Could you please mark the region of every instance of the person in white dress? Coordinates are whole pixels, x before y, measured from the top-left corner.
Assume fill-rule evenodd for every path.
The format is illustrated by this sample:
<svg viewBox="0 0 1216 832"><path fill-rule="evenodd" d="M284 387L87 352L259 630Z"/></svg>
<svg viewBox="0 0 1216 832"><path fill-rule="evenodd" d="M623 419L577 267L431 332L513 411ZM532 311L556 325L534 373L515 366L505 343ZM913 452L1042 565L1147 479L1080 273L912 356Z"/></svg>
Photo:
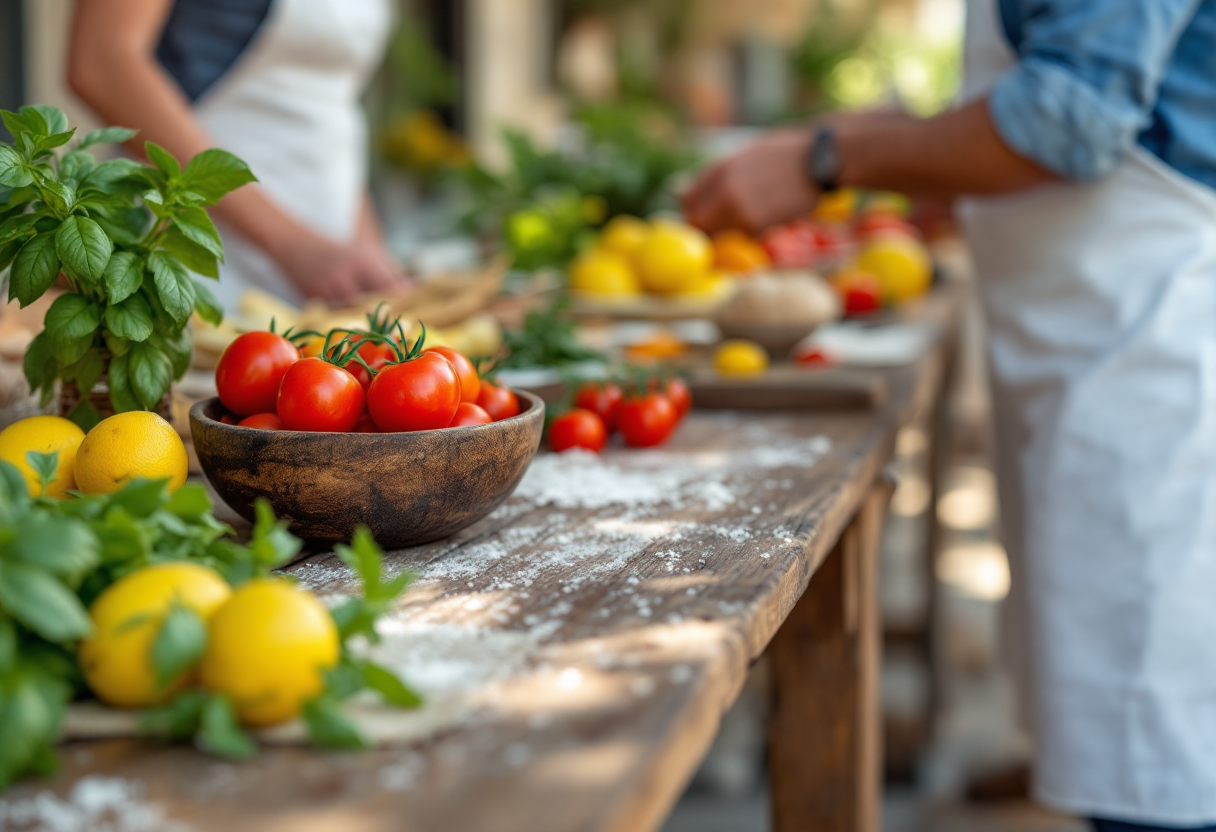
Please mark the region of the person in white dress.
<svg viewBox="0 0 1216 832"><path fill-rule="evenodd" d="M1216 0L973 0L966 99L957 109L923 120L896 113L842 114L805 128L776 132L704 174L684 196L688 218L704 228L762 228L806 211L824 189L846 186L968 198L960 215L975 257L987 322L997 424L1002 525L1014 580L1025 658L1028 719L1035 743L1034 794L1047 805L1088 818L1097 832L1216 829L1216 410Z"/></svg>
<svg viewBox="0 0 1216 832"><path fill-rule="evenodd" d="M226 197L212 212L224 239L226 255L217 295L230 311L245 287L258 287L294 303L312 297L338 303L368 292L391 292L408 286L407 278L386 247L367 189L367 135L359 97L383 54L392 21L391 0L83 0L75 5L68 71L69 85L105 123L139 129L140 134L127 145L131 153L142 156L144 140L152 140L183 161L208 148L220 147L246 160L259 181Z"/></svg>

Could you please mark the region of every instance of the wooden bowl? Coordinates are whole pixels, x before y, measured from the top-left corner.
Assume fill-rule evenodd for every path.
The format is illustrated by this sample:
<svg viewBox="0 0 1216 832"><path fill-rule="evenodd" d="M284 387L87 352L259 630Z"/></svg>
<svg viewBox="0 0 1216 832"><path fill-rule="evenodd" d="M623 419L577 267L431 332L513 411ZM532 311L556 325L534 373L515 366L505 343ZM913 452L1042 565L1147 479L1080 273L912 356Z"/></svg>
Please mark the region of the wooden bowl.
<svg viewBox="0 0 1216 832"><path fill-rule="evenodd" d="M328 543L349 541L357 524L367 525L380 545L386 548L400 548L432 541L452 534L489 514L514 491L539 447L544 421L544 403L532 393L516 391L523 411L517 416L486 425L402 433L339 433L265 430L224 424L218 420L224 412L216 397L196 403L189 412L194 447L206 477L225 502L243 518L254 520L254 501L261 496L269 501L278 517L289 520L292 534L309 541Z"/></svg>

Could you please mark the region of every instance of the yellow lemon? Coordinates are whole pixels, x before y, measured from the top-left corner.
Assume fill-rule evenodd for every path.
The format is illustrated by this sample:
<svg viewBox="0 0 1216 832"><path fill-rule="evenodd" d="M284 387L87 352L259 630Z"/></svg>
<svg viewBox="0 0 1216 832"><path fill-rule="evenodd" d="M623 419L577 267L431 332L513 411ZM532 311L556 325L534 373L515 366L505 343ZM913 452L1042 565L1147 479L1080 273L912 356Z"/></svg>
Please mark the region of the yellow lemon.
<svg viewBox="0 0 1216 832"><path fill-rule="evenodd" d="M618 215L608 222L602 231L597 244L601 248L631 257L646 240L651 230L650 225L645 221L629 215Z"/></svg>
<svg viewBox="0 0 1216 832"><path fill-rule="evenodd" d="M125 576L108 587L94 602L89 611L95 633L79 646L78 659L81 670L90 688L103 702L116 707L144 707L155 704L183 685L190 675L189 668L161 686L152 659L152 646L171 605L178 603L194 611L205 623L232 593L228 585L213 569L194 563L175 562L147 566Z"/></svg>
<svg viewBox="0 0 1216 832"><path fill-rule="evenodd" d="M932 265L926 250L918 241L901 234L882 234L873 238L855 259L851 270L867 272L877 277L881 285L884 302L892 304L898 303L920 296L929 289L932 279Z"/></svg>
<svg viewBox="0 0 1216 832"><path fill-rule="evenodd" d="M171 425L157 414L144 411L133 411L114 415L103 420L86 435L76 455L76 484L83 493L110 493L119 489L130 480L141 477L150 479L169 478L169 491L176 490L185 482L188 470L188 456L183 442Z"/></svg>
<svg viewBox="0 0 1216 832"><path fill-rule="evenodd" d="M734 339L723 342L715 353L714 368L718 374L730 376L753 376L762 374L768 369L769 361L766 351L757 343L742 339Z"/></svg>
<svg viewBox="0 0 1216 832"><path fill-rule="evenodd" d="M736 284L733 276L725 272L714 270L704 274L687 288L678 294L679 297L707 300L723 297L730 293Z"/></svg>
<svg viewBox="0 0 1216 832"><path fill-rule="evenodd" d="M40 479L28 463L27 452L32 451L46 453L59 452L59 459L55 477L47 489L47 496L61 498L65 491L76 488L75 463L78 449L85 437L83 430L70 420L54 416L36 416L20 420L0 431L0 458L18 468L26 480L30 495L39 496L42 488Z"/></svg>
<svg viewBox="0 0 1216 832"><path fill-rule="evenodd" d="M336 665L340 652L339 634L329 612L311 593L280 578L253 579L234 591L230 600L214 614L210 622L208 646L200 667L200 680L206 688L230 696L242 723L259 726L276 724L297 717L304 702L316 696L323 688L322 672Z"/></svg>
<svg viewBox="0 0 1216 832"><path fill-rule="evenodd" d="M570 267L570 288L575 291L603 295L634 295L639 293L639 286L629 260L621 254L605 250L593 249L578 257Z"/></svg>
<svg viewBox="0 0 1216 832"><path fill-rule="evenodd" d="M709 238L700 231L690 226L667 221L655 223L651 232L635 253L635 262L643 288L651 292L666 294L680 292L697 283L710 268L714 252Z"/></svg>
<svg viewBox="0 0 1216 832"><path fill-rule="evenodd" d="M821 195L815 205L813 215L815 219L826 222L845 223L851 221L857 209L859 198L858 192L850 188L841 188Z"/></svg>

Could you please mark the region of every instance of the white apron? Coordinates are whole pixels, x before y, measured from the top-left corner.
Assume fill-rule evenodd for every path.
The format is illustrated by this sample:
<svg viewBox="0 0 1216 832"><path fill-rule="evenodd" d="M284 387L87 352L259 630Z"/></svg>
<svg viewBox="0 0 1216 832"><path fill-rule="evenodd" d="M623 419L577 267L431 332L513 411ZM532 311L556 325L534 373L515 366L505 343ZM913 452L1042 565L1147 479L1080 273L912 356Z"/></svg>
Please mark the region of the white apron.
<svg viewBox="0 0 1216 832"><path fill-rule="evenodd" d="M1216 822L1216 195L1137 147L1109 177L1093 184L1054 184L1014 195L968 200L960 215L974 253L987 320L998 434L1002 518L1023 626L1028 716L1036 747L1035 793L1043 803L1074 814L1185 826ZM1011 64L1012 56L997 27L992 0L970 2L968 62L972 92L980 93Z"/></svg>
<svg viewBox="0 0 1216 832"><path fill-rule="evenodd" d="M392 19L391 0L274 0L264 24L237 63L196 104L195 113L215 144L247 161L269 198L304 225L334 240L349 240L355 232L367 183L367 134L359 98L382 56ZM246 286L257 286L296 304L303 300L298 290L262 251L230 229L220 226L226 254L216 295L229 312Z"/></svg>

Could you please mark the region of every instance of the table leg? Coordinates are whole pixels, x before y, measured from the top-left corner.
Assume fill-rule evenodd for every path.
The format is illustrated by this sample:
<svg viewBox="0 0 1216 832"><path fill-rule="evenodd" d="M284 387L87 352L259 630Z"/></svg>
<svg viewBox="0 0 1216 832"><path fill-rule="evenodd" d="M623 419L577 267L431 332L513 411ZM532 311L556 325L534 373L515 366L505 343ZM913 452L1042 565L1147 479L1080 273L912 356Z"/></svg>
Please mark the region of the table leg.
<svg viewBox="0 0 1216 832"><path fill-rule="evenodd" d="M878 576L878 545L890 487L885 481L874 488L767 649L772 677L773 700L769 720L769 761L774 832L878 832L880 827L882 762L879 682L881 643Z"/></svg>

